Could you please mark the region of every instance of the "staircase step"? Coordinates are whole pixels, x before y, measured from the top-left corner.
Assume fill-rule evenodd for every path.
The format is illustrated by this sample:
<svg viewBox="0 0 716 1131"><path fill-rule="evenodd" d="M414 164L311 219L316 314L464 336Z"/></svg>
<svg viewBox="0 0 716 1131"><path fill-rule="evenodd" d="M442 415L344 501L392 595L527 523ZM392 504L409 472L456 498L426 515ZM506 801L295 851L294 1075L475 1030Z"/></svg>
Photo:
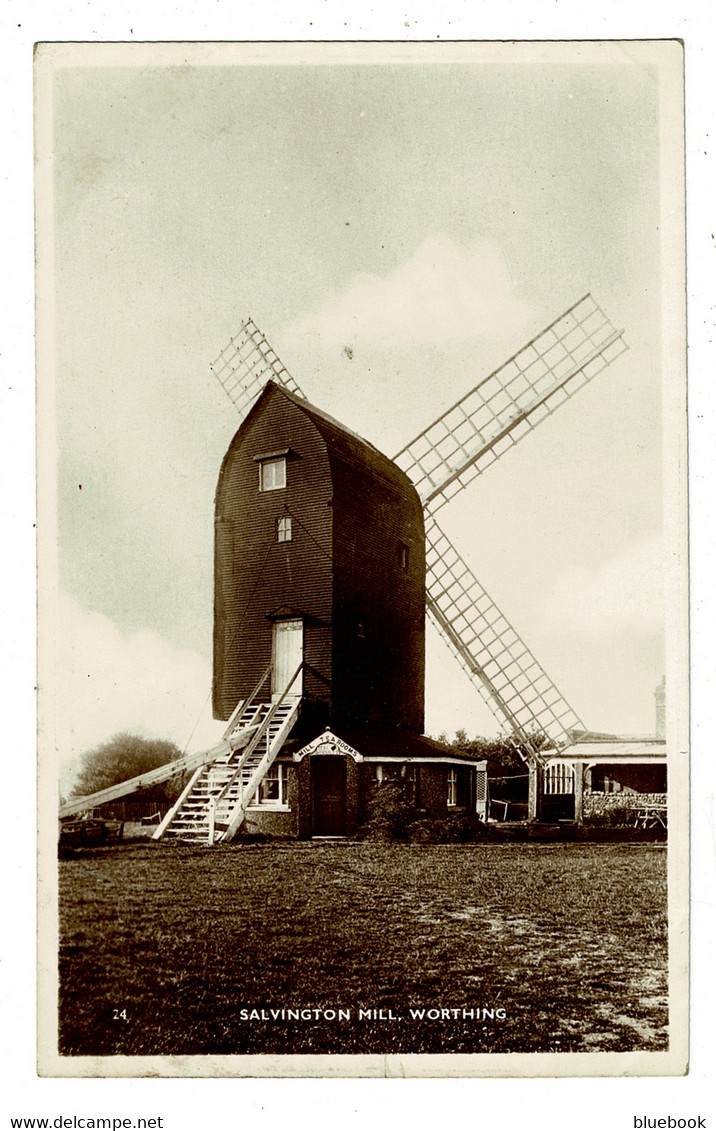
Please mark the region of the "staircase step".
<svg viewBox="0 0 716 1131"><path fill-rule="evenodd" d="M276 711L266 731L247 758L244 754L244 748L251 743L251 736L238 748L238 739L242 731L251 726L254 736L274 707L269 703L256 703L240 714L226 739L237 739L237 747L205 767L181 805L163 832L164 836L190 843L207 843L212 820L216 835L228 829L242 811L236 806L250 804L279 750L278 740L287 734L298 707L297 700L283 703ZM213 818L210 811L214 799Z"/></svg>

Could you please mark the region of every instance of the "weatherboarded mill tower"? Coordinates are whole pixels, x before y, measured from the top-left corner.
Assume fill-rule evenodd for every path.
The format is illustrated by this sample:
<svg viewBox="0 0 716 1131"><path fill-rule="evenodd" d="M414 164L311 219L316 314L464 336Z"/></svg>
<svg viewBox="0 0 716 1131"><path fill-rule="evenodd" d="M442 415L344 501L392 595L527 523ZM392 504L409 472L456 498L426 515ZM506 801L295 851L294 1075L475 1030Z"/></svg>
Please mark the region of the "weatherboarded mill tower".
<svg viewBox="0 0 716 1131"><path fill-rule="evenodd" d="M425 541L422 504L408 476L379 451L295 395L270 382L234 438L223 461L216 496L214 674L214 714L228 720L239 699L246 699L270 663L272 696L282 691L299 663L304 665L290 692L303 698L301 733L319 726L354 729L369 726L403 727L421 733L424 722L424 667Z"/></svg>

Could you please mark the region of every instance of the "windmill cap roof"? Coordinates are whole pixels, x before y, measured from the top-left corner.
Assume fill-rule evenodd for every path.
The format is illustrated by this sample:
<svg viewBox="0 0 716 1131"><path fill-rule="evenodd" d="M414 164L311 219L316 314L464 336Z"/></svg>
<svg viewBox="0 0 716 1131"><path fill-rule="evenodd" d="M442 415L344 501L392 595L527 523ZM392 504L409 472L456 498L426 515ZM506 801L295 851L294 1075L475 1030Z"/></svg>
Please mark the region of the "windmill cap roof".
<svg viewBox="0 0 716 1131"><path fill-rule="evenodd" d="M369 467L402 491L408 490L417 497L417 493L410 477L393 461L370 442L320 408L276 382L269 379L252 412L267 393L274 390L293 403L310 418L331 448L336 454Z"/></svg>

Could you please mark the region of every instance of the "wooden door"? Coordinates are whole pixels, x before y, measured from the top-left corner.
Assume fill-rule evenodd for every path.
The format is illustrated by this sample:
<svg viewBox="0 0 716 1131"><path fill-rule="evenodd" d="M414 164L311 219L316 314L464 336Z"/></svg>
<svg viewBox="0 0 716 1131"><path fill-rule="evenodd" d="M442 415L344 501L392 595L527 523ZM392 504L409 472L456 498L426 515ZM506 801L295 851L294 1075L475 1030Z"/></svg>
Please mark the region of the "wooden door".
<svg viewBox="0 0 716 1131"><path fill-rule="evenodd" d="M540 817L543 822L574 821L576 812L575 803L575 770L570 764L556 763L548 766L544 778L544 789Z"/></svg>
<svg viewBox="0 0 716 1131"><path fill-rule="evenodd" d="M313 791L313 835L336 836L345 835L346 829L346 765L344 757L328 756L312 757L311 764Z"/></svg>
<svg viewBox="0 0 716 1131"><path fill-rule="evenodd" d="M303 658L303 621L299 619L288 619L275 622L273 630L272 675L271 691L274 699L280 697ZM302 671L291 687L290 697L299 697L302 693Z"/></svg>

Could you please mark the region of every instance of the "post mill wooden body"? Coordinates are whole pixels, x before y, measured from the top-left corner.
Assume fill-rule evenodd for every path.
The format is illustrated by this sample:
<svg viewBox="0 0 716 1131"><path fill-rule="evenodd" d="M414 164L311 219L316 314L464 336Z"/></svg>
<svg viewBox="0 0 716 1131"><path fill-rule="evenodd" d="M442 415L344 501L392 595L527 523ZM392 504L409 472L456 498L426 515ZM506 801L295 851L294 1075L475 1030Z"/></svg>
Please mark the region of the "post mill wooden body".
<svg viewBox="0 0 716 1131"><path fill-rule="evenodd" d="M403 726L421 734L424 726L424 668L425 540L422 504L409 478L393 461L298 396L272 380L266 384L229 446L219 476L215 505L214 715L226 720L239 700L247 697L266 665L272 663L273 693L280 691L291 667L303 659L302 727Z"/></svg>

